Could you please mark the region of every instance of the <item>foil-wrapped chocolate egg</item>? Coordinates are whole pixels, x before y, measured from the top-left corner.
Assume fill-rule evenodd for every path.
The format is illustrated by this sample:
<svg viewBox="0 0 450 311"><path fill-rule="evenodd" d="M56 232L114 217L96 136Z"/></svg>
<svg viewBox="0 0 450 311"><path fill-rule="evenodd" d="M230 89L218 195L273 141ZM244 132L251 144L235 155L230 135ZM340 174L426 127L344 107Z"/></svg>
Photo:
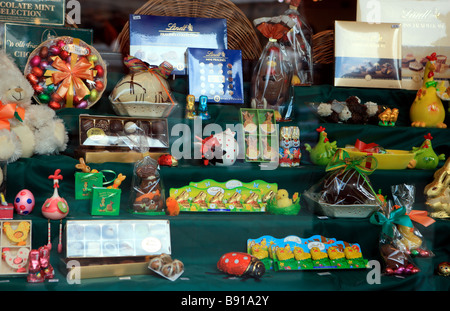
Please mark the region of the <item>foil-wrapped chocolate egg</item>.
<svg viewBox="0 0 450 311"><path fill-rule="evenodd" d="M30 66L33 67L39 66L40 62L41 62L41 58L37 55L33 56L30 60Z"/></svg>
<svg viewBox="0 0 450 311"><path fill-rule="evenodd" d="M47 46L43 46L40 50L39 52L39 56L43 59L46 59L48 57L49 51L48 47Z"/></svg>

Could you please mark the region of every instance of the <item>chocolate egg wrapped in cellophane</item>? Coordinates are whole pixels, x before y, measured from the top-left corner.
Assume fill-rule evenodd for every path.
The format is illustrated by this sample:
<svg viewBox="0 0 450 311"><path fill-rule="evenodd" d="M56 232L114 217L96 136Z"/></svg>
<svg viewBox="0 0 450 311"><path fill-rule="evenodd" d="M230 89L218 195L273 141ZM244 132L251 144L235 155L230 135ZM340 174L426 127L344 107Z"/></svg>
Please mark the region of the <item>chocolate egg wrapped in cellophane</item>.
<svg viewBox="0 0 450 311"><path fill-rule="evenodd" d="M312 207L316 213L331 217L362 218L370 216L374 211L378 209L381 203L379 198L375 192L368 177L377 167L377 159L371 156L362 157L357 159L351 158L346 151L342 149L338 149L326 168L327 174L320 181L305 192L304 195L308 203L308 207Z"/></svg>
<svg viewBox="0 0 450 311"><path fill-rule="evenodd" d="M289 63L284 49L278 41L295 25L292 19L287 16L277 16L275 17L263 17L254 20L254 25L268 40L255 67L252 78L251 85L251 107L258 109L274 109L276 121L287 121L292 119L292 103L290 100L290 84L292 73L292 67Z"/></svg>
<svg viewBox="0 0 450 311"><path fill-rule="evenodd" d="M130 72L118 82L109 97L113 108L117 114L125 116L148 117L168 117L176 105L173 99L167 79L173 71L173 67L169 62L164 62L156 67L151 67L146 63L132 56L127 56L124 60L125 65L129 68Z"/></svg>

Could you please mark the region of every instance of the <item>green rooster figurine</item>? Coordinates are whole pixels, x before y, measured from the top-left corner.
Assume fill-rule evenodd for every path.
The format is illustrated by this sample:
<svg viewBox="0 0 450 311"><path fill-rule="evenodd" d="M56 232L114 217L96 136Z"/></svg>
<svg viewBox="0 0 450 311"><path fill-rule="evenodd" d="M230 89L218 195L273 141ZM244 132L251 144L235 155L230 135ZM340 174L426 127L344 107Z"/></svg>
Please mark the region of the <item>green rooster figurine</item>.
<svg viewBox="0 0 450 311"><path fill-rule="evenodd" d="M435 169L438 165L440 160L445 160L445 154L441 154L438 156L435 152L432 147L431 141L433 138L429 132L428 134L424 136L425 140L420 147L413 147L412 152L416 153L415 154L414 159L408 164L408 168L423 169Z"/></svg>
<svg viewBox="0 0 450 311"><path fill-rule="evenodd" d="M334 155L337 149L336 141L330 142L328 138L327 139L327 134L324 127L321 126L315 130L319 133L319 138L318 142L313 149L309 144L305 143L305 148L310 154L311 162L318 165L326 166Z"/></svg>

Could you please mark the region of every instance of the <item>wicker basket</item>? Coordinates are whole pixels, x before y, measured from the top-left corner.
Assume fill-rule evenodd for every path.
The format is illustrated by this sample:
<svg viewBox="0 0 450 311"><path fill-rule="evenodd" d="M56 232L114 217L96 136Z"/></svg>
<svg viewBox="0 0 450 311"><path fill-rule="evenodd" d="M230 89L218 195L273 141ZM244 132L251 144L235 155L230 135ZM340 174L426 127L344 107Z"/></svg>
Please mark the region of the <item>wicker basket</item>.
<svg viewBox="0 0 450 311"><path fill-rule="evenodd" d="M332 64L334 61L334 30L326 30L313 35L312 39L313 51L313 62L316 64Z"/></svg>
<svg viewBox="0 0 450 311"><path fill-rule="evenodd" d="M241 50L243 59L250 60L258 59L261 53L262 48L253 26L241 10L235 4L228 0L216 0L212 1L200 0L149 0L133 14L163 16L189 17L212 18L223 18L227 19L227 27L228 49ZM127 22L118 37L120 48L120 52L124 55L129 55L129 23Z"/></svg>

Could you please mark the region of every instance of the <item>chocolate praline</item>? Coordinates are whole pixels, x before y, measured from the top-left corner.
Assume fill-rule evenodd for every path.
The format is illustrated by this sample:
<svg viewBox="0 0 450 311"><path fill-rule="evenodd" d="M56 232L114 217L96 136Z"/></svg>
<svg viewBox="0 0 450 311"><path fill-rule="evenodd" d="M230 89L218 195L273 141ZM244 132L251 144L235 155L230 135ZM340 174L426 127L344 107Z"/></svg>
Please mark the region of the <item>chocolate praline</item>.
<svg viewBox="0 0 450 311"><path fill-rule="evenodd" d="M81 130L84 132L86 132L93 127L94 127L94 121L91 119L83 119L81 123Z"/></svg>
<svg viewBox="0 0 450 311"><path fill-rule="evenodd" d="M165 132L165 125L163 121L154 121L156 122L152 122L152 133L153 135L164 134Z"/></svg>
<svg viewBox="0 0 450 311"><path fill-rule="evenodd" d="M107 120L101 119L102 120L97 120L95 124L95 127L98 128L102 129L106 134L109 130L109 124Z"/></svg>
<svg viewBox="0 0 450 311"><path fill-rule="evenodd" d="M123 131L124 127L122 121L120 120L111 120L110 123L110 131L113 133L117 133Z"/></svg>

